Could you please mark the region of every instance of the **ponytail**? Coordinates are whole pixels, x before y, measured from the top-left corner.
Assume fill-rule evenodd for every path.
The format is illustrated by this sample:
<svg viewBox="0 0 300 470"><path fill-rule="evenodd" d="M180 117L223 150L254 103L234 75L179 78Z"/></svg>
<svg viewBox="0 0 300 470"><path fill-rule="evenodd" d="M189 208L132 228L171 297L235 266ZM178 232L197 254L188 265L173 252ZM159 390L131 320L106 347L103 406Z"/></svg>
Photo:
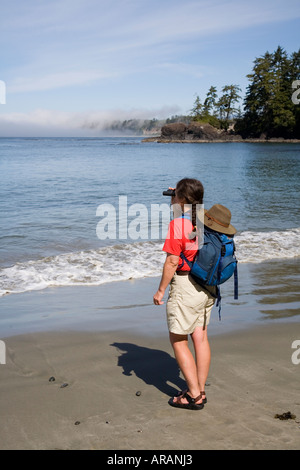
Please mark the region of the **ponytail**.
<svg viewBox="0 0 300 470"><path fill-rule="evenodd" d="M203 201L204 189L202 184L199 180L195 179L188 178L184 178L177 183L176 188L176 194L179 200L185 200L186 203L192 206L191 222L193 226L193 230L190 235L190 239L194 239L197 235L196 218L197 220L197 205L202 205Z"/></svg>

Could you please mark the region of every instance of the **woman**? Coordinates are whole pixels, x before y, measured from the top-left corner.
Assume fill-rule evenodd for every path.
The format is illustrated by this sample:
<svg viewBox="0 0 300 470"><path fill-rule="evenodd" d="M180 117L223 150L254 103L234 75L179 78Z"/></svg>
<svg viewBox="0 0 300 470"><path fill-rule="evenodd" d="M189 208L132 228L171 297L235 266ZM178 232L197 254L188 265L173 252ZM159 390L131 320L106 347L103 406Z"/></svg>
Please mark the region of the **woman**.
<svg viewBox="0 0 300 470"><path fill-rule="evenodd" d="M186 262L181 260L180 253L184 254L188 260L192 261L196 255L198 244L196 228L196 205L202 205L204 188L199 180L185 178L176 183L175 194L172 198L172 206L180 209L180 214L174 213L175 217L170 223L167 237L163 249L167 254L159 287L153 298L154 304L161 305L166 289L170 283L169 297L167 303L167 317L170 339L177 362L185 378L188 388L169 400L171 406L196 410L202 409L207 400L205 393L205 384L208 374L210 363L210 348L207 335L207 326L209 322L211 310L214 304L215 299L213 290L209 291L198 285L189 274L190 269ZM195 361L188 345L188 337L190 333L195 351Z"/></svg>

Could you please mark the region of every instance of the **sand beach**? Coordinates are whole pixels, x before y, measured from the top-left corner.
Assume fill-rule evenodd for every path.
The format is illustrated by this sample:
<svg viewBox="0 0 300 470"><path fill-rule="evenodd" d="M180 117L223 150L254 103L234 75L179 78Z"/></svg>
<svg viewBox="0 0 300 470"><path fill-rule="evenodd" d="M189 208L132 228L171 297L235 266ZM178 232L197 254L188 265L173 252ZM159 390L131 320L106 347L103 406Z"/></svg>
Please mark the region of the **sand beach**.
<svg viewBox="0 0 300 470"><path fill-rule="evenodd" d="M290 450L300 449L300 365L295 361L300 355L292 346L293 341L300 340L299 322L294 319L257 320L253 313L259 306L249 300L246 306L242 296L240 303L234 306L225 301L222 322L218 321L216 308L210 327L210 341L212 352L212 362L207 384L208 402L202 411L177 410L168 405L168 398L185 385L169 343L163 307L151 306L151 297L158 280L154 278L90 288L52 289L2 297L2 306L9 316L14 309L32 310L32 316L40 309L41 314L38 322L23 319L21 335L21 320L7 320L2 338L6 347L6 364L0 364L0 388L1 450L124 450L128 451L157 450ZM281 420L274 417L289 411L295 419ZM86 319L80 321L75 318L86 305ZM238 317L253 319L249 324L234 321ZM101 311L101 299L105 289L106 302Z"/></svg>

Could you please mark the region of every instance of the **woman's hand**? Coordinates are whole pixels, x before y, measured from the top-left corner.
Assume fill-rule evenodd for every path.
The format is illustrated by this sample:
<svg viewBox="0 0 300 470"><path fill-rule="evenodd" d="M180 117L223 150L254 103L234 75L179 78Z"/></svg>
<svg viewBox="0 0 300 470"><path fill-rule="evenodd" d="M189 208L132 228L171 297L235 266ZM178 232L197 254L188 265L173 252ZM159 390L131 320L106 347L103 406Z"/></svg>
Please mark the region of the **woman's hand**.
<svg viewBox="0 0 300 470"><path fill-rule="evenodd" d="M164 291L158 290L154 296L153 297L153 301L155 305L160 305L164 304L164 301L162 301L164 295Z"/></svg>
<svg viewBox="0 0 300 470"><path fill-rule="evenodd" d="M160 283L158 290L154 296L153 301L155 305L161 305L164 303L162 299L165 293L165 291L169 284L178 266L179 258L179 256L170 254L171 253L167 253L166 259L164 264L162 277Z"/></svg>

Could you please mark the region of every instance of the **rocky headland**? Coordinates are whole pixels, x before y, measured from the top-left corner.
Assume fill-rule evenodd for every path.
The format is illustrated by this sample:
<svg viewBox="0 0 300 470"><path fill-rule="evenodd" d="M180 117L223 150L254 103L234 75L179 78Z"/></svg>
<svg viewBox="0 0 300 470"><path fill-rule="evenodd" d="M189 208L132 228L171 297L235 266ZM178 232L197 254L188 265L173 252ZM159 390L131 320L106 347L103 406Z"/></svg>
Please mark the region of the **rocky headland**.
<svg viewBox="0 0 300 470"><path fill-rule="evenodd" d="M264 134L259 138L249 138L245 139L241 136L235 133L232 129L228 131L218 129L207 123L197 122L196 121L189 124L185 124L180 122L167 124L162 127L160 136L155 136L143 139L143 142L174 143L200 143L247 142L292 142L299 143L300 141L296 139L272 138L267 138Z"/></svg>

